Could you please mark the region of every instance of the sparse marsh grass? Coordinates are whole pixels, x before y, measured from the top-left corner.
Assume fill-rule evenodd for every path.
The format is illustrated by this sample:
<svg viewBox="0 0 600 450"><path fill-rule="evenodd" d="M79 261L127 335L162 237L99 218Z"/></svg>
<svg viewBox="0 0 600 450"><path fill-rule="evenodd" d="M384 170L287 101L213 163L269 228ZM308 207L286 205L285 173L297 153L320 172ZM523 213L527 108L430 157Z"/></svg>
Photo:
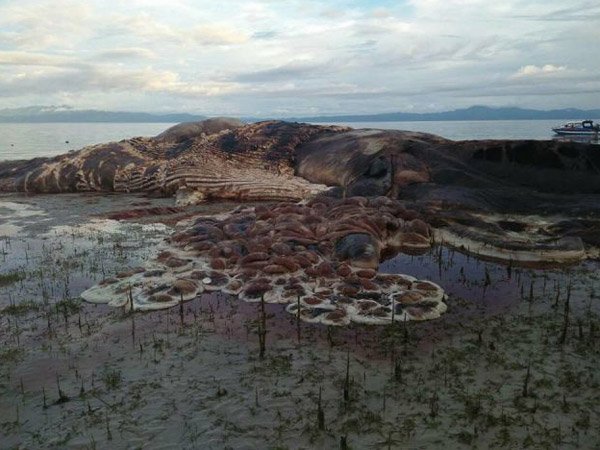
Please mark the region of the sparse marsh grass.
<svg viewBox="0 0 600 450"><path fill-rule="evenodd" d="M445 250L436 254L447 283L460 278L460 266L465 266L459 291L478 293L467 299L455 294L448 300L449 314L434 322L328 330L304 324L298 340L293 319L288 333L277 321L288 320L288 316L265 314L266 345L262 360L256 325L244 333L244 306L224 298L206 296L185 304L183 324L177 309L130 315L101 306L82 303L76 297L88 285L146 257L146 249L127 238L79 231L59 238L60 246L48 239L38 254L33 249L33 241L15 241L3 250L13 262L19 245L28 251L27 269L14 269L28 276L0 291L0 345L0 441L14 447L122 447L140 441L194 448L205 442L216 442L215 447L329 448L371 448L430 448L470 446L481 448L592 448L600 439L597 428L600 379L598 296L590 293L590 285L598 281L596 274L552 272L544 287L544 277L525 269L512 268L513 282L523 285L523 298L501 307L493 303L506 269L489 264L470 264ZM564 317L568 278L574 279L566 331ZM411 269L417 271L423 259L413 258ZM256 321L256 309L246 318ZM31 315L34 300L40 309ZM562 286L557 296L557 280Z"/></svg>
<svg viewBox="0 0 600 450"><path fill-rule="evenodd" d="M23 359L26 351L22 348L15 347L11 348L6 348L0 349L0 363L5 364L13 364L18 362Z"/></svg>
<svg viewBox="0 0 600 450"><path fill-rule="evenodd" d="M11 272L13 273L0 274L0 287L5 287L11 285L20 281L24 279L25 275L21 272Z"/></svg>
<svg viewBox="0 0 600 450"><path fill-rule="evenodd" d="M67 298L58 301L54 305L56 312L66 317L69 317L80 312L82 307L82 301L78 298Z"/></svg>
<svg viewBox="0 0 600 450"><path fill-rule="evenodd" d="M121 370L113 368L105 368L101 374L101 378L104 385L107 390L115 390L119 388L123 382L123 378Z"/></svg>
<svg viewBox="0 0 600 450"><path fill-rule="evenodd" d="M26 300L19 303L12 304L0 310L0 315L4 315L19 316L25 315L31 312L35 312L41 310L41 305L34 301L30 300Z"/></svg>

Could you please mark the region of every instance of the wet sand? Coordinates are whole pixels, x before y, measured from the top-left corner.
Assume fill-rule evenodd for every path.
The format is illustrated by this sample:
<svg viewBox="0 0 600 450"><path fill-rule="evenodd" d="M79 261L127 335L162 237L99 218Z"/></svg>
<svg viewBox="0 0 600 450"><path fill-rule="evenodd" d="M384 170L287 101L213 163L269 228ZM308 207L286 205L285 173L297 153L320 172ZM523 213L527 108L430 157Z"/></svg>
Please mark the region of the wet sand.
<svg viewBox="0 0 600 450"><path fill-rule="evenodd" d="M600 440L599 386L600 266L594 260L561 268L537 270L481 261L439 245L422 256L397 255L381 264L380 272L409 274L438 283L449 293L448 312L435 321L377 326L351 325L342 329L298 322L279 305L267 305L266 357L259 359L258 307L221 294L204 295L169 310L133 314L103 305L82 304L77 295L101 279L144 262L152 256L155 247L187 213L179 211L118 221L126 210L172 207L171 199L149 199L139 196L73 195L24 197L13 195L0 197L0 292L0 447L60 448L339 448L345 441L350 448L522 448L593 448ZM232 204L210 205L210 212L228 210Z"/></svg>

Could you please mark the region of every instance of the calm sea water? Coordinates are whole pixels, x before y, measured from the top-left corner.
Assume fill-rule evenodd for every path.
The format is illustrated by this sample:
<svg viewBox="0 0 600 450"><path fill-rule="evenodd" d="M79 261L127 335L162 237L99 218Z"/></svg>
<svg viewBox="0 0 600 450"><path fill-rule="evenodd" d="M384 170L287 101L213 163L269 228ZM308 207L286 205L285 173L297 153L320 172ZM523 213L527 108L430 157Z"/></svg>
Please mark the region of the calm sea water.
<svg viewBox="0 0 600 450"><path fill-rule="evenodd" d="M344 125L356 128L374 128L418 131L435 134L453 140L490 139L529 139L542 140L553 139L557 137L553 132L552 128L571 121L580 122L582 120L494 120L492 121L428 121L406 122L336 122L331 124ZM598 123L598 119L593 121Z"/></svg>
<svg viewBox="0 0 600 450"><path fill-rule="evenodd" d="M40 156L53 156L93 144L119 140L137 136L154 136L174 124L170 123L48 123L22 124L0 123L0 160L15 159L27 159ZM567 121L533 120L535 121L447 121L425 122L365 122L335 123L356 128L372 128L420 131L439 135L454 140L477 139L550 139L555 138L551 128Z"/></svg>
<svg viewBox="0 0 600 450"><path fill-rule="evenodd" d="M0 123L0 160L15 159L27 159L42 156L53 156L65 153L71 150L76 150L88 145L119 140L139 136L153 136L158 134L174 124L170 123L13 123Z"/></svg>

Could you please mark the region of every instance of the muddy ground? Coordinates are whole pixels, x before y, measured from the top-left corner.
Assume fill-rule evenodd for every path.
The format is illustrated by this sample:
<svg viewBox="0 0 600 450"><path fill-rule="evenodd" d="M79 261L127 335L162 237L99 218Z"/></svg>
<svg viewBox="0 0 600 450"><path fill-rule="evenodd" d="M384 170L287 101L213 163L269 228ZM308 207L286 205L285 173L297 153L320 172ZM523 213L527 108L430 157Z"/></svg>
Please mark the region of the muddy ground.
<svg viewBox="0 0 600 450"><path fill-rule="evenodd" d="M259 359L258 307L221 294L204 295L173 309L135 314L106 306L82 303L77 296L100 279L150 259L157 243L191 212L218 212L236 206L229 203L185 210L172 210L172 200L127 196L70 195L29 197L9 195L0 197L0 347L0 448L428 448L600 448L600 263L589 261L573 266L539 270L489 263L437 245L422 256L399 255L382 263L381 272L406 273L438 283L449 292L448 312L436 321L336 328L299 323L279 305L268 305L266 355ZM131 213L144 208L156 208L151 217Z"/></svg>

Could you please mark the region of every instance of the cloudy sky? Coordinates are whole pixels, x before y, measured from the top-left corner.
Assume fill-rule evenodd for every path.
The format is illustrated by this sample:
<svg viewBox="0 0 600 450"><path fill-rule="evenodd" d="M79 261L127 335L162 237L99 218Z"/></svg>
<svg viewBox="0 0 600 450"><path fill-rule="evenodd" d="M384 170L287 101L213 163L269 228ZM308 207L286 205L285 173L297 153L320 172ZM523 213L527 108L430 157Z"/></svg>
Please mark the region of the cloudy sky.
<svg viewBox="0 0 600 450"><path fill-rule="evenodd" d="M596 0L288 0L129 0L124 2L72 0L0 0L0 109L36 105L69 105L76 108L160 112L271 116L402 111L427 112L477 105L534 107L540 109L569 107L600 108L600 2Z"/></svg>

